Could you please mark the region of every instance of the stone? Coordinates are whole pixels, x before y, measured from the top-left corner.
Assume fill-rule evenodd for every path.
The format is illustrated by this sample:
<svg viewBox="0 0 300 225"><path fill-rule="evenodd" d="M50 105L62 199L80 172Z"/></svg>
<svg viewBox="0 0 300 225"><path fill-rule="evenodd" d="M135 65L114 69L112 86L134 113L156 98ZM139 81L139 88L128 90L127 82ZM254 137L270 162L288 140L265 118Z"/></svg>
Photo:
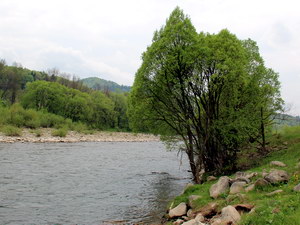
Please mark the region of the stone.
<svg viewBox="0 0 300 225"><path fill-rule="evenodd" d="M244 202L246 197L246 195L244 194L238 193L233 195L229 195L226 197L226 201L228 204L232 202L238 200L236 201L243 202Z"/></svg>
<svg viewBox="0 0 300 225"><path fill-rule="evenodd" d="M193 210L191 209L190 208L187 212L187 217L192 218L193 216Z"/></svg>
<svg viewBox="0 0 300 225"><path fill-rule="evenodd" d="M250 204L238 204L233 206L240 214L246 212L250 212L254 207L254 205Z"/></svg>
<svg viewBox="0 0 300 225"><path fill-rule="evenodd" d="M219 195L224 194L222 193L226 193L229 188L229 180L230 180L227 176L223 176L219 178L218 182L212 185L210 189L210 196L215 199L219 197Z"/></svg>
<svg viewBox="0 0 300 225"><path fill-rule="evenodd" d="M185 220L179 219L178 219L172 224L176 225L180 225L185 222L183 221Z"/></svg>
<svg viewBox="0 0 300 225"><path fill-rule="evenodd" d="M191 219L193 220L190 220L186 222L185 222L181 225L206 225L200 222L195 220L196 219Z"/></svg>
<svg viewBox="0 0 300 225"><path fill-rule="evenodd" d="M276 161L272 161L271 160L270 165L273 166L286 167L286 164L282 163L284 162Z"/></svg>
<svg viewBox="0 0 300 225"><path fill-rule="evenodd" d="M281 182L287 182L289 180L289 176L287 172L283 170L272 169L270 173L266 176L265 175L265 180L267 180L269 182L273 184Z"/></svg>
<svg viewBox="0 0 300 225"><path fill-rule="evenodd" d="M233 206L229 205L229 206L223 208L221 212L221 220L224 221L229 221L233 223L233 224L237 224L240 221L241 217L238 211Z"/></svg>
<svg viewBox="0 0 300 225"><path fill-rule="evenodd" d="M244 187L246 184L246 182L242 182L236 181L238 182L235 182L231 185L230 190L231 191L228 193L233 194L239 193L244 191Z"/></svg>
<svg viewBox="0 0 300 225"><path fill-rule="evenodd" d="M218 179L214 176L208 176L207 179L208 182L211 181L217 180Z"/></svg>
<svg viewBox="0 0 300 225"><path fill-rule="evenodd" d="M300 163L299 161L295 167L296 169L300 169Z"/></svg>
<svg viewBox="0 0 300 225"><path fill-rule="evenodd" d="M268 175L268 174L265 169L263 169L262 174L262 176L263 178Z"/></svg>
<svg viewBox="0 0 300 225"><path fill-rule="evenodd" d="M250 179L258 175L258 173L254 172L250 173L245 175L247 176L244 176L248 179Z"/></svg>
<svg viewBox="0 0 300 225"><path fill-rule="evenodd" d="M233 180L232 178L231 183L240 182L244 182L248 184L249 182L250 184L250 179L249 179L245 177L239 177L234 179Z"/></svg>
<svg viewBox="0 0 300 225"><path fill-rule="evenodd" d="M198 213L195 218L196 221L203 222L205 221L205 217L200 213Z"/></svg>
<svg viewBox="0 0 300 225"><path fill-rule="evenodd" d="M202 196L196 195L190 195L188 199L188 203L191 208L194 208L195 206L195 202L193 201L195 201L201 197Z"/></svg>
<svg viewBox="0 0 300 225"><path fill-rule="evenodd" d="M255 189L255 184L251 184L245 188L245 192L249 192Z"/></svg>
<svg viewBox="0 0 300 225"><path fill-rule="evenodd" d="M199 212L205 217L211 216L217 213L218 204L214 202L211 202L209 203L200 209Z"/></svg>
<svg viewBox="0 0 300 225"><path fill-rule="evenodd" d="M300 192L300 183L294 187L293 190L299 192Z"/></svg>
<svg viewBox="0 0 300 225"><path fill-rule="evenodd" d="M254 184L255 186L256 187L261 187L269 185L269 182L263 178L260 178L256 180Z"/></svg>
<svg viewBox="0 0 300 225"><path fill-rule="evenodd" d="M266 196L272 196L280 193L284 191L280 189L278 190L276 190L272 192L266 194Z"/></svg>
<svg viewBox="0 0 300 225"><path fill-rule="evenodd" d="M177 217L181 216L186 215L187 211L187 207L186 203L183 202L181 203L177 206L169 211L169 216L170 218Z"/></svg>

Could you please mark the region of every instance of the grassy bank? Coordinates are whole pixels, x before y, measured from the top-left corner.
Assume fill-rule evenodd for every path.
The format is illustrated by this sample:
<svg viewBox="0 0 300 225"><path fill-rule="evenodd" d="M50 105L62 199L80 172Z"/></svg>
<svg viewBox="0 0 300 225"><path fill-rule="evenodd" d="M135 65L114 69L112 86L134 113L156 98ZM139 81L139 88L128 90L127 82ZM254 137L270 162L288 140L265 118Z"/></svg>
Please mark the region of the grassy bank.
<svg viewBox="0 0 300 225"><path fill-rule="evenodd" d="M263 157L259 157L252 152L253 158L249 155L250 149L244 157L249 157L246 159L241 159L242 162L251 161L253 162L246 164L253 167L244 172L256 172L258 175L250 179L252 183L263 176L263 172L267 172L274 168L287 171L291 177L288 182L256 188L254 190L234 195L230 195L228 192L223 194L216 199L212 199L209 194L209 189L216 181L205 182L204 184L198 185L194 185L186 189L183 194L175 198L173 202L171 202L172 208L183 202L188 203L189 196L194 195L198 195L201 197L193 202L193 211L197 211L211 202L216 202L218 205L218 212L224 207L229 205L244 204L254 205L255 209L252 213L246 213L242 214L242 218L239 224L248 225L266 225L264 224L280 225L284 224L291 225L296 225L300 224L300 192L293 191L293 188L300 183L300 168L298 165L300 161L300 127L289 127L283 129L276 134L272 135L269 153ZM270 161L280 161L286 164L286 167L279 168L270 165ZM279 189L283 191L269 197L267 194ZM171 225L173 222L169 222Z"/></svg>

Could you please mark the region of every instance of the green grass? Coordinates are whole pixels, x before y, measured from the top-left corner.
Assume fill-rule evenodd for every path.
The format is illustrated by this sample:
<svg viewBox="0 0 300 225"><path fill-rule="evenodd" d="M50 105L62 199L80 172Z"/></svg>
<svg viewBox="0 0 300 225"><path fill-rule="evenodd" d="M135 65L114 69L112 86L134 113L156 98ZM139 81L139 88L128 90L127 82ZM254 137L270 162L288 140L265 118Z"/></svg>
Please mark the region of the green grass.
<svg viewBox="0 0 300 225"><path fill-rule="evenodd" d="M210 202L218 202L219 206L219 209L227 205L232 205L240 203L247 203L255 205L255 212L251 214L244 213L240 225L265 225L269 224L276 225L300 225L300 192L294 192L293 187L300 183L300 169L296 167L300 160L300 127L287 127L280 130L277 134L273 134L270 138L271 145L277 147L263 158L257 158L257 163L251 164L256 166L251 168L246 172L261 172L264 170L268 171L273 168L281 169L287 171L291 177L288 183L283 183L275 185L270 185L262 188L256 189L250 192L246 193L244 197L235 197L231 195L224 194L214 201L209 195L209 188L217 181L207 182L201 185L195 185L189 188L181 195L176 197L170 204L173 208L182 202L188 202L188 197L191 195L199 195L202 197L195 201L196 209L202 207ZM281 168L270 166L270 162L275 160L284 162L288 167ZM272 196L266 196L266 194L282 188L283 192ZM252 178L252 183L261 176L262 175Z"/></svg>
<svg viewBox="0 0 300 225"><path fill-rule="evenodd" d="M60 128L52 131L52 136L65 137L66 137L67 133L68 133L68 129L65 127L61 128Z"/></svg>
<svg viewBox="0 0 300 225"><path fill-rule="evenodd" d="M22 134L22 130L19 128L14 126L8 125L6 125L2 127L1 130L6 136L21 136Z"/></svg>

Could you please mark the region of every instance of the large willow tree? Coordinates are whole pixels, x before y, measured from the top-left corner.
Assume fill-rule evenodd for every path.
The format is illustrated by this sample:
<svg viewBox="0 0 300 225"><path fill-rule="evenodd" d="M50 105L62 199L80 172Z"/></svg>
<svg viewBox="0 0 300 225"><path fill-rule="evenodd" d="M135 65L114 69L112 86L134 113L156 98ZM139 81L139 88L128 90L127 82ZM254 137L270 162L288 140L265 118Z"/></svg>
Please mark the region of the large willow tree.
<svg viewBox="0 0 300 225"><path fill-rule="evenodd" d="M259 55L257 47L252 40L242 41L225 29L216 34L197 33L190 20L180 9L176 8L171 14L166 23L160 30L155 32L152 43L142 55L143 62L136 74L135 81L129 99L129 113L132 128L141 131L149 131L171 136L176 140L184 143L184 149L187 154L195 182L200 183L200 171L204 169L207 174L221 174L235 169L235 163L240 146L251 137L258 139L262 120L260 112L261 108L271 114L277 110L280 100L277 74L271 71L274 76L270 76L270 71L264 67L263 61ZM267 85L269 92L265 91Z"/></svg>

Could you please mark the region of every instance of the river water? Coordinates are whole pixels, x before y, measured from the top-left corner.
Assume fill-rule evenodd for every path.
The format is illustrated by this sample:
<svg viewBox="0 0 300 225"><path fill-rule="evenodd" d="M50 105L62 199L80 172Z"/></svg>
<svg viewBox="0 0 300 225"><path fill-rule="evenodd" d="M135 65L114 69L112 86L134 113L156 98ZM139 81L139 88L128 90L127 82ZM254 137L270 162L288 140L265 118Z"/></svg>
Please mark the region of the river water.
<svg viewBox="0 0 300 225"><path fill-rule="evenodd" d="M142 222L148 224L152 222L159 221L169 201L181 192L186 183L190 182L190 175L187 171L188 167L185 159L180 164L180 156L177 156L177 152L168 152L162 143L157 142L137 143L102 143L28 143L0 144L0 224L107 224L111 221L122 221L127 224Z"/></svg>

